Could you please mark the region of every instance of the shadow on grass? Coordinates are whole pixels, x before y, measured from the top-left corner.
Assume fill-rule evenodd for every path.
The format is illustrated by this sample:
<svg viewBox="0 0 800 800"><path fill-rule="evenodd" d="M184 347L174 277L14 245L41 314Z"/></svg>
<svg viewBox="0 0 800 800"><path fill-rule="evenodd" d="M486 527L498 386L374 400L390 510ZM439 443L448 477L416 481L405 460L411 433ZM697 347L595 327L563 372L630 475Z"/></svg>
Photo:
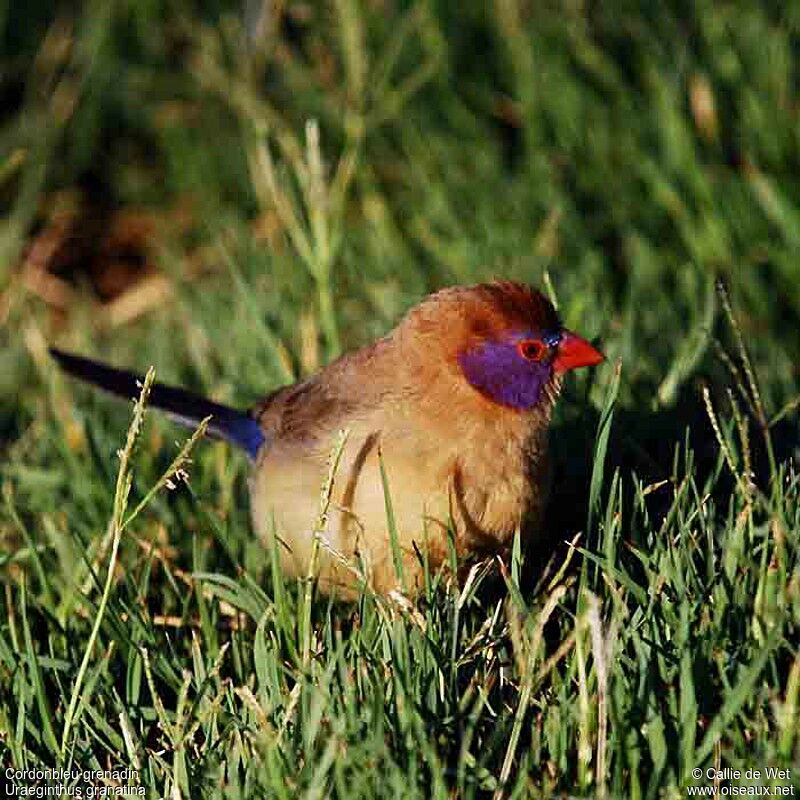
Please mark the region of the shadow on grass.
<svg viewBox="0 0 800 800"><path fill-rule="evenodd" d="M707 415L699 389L695 387L683 387L674 406L653 410L616 407L614 415L604 471L604 498L615 470L619 470L622 480L624 509L630 509L634 496L633 473L645 486L684 475L687 446L692 455L692 473L700 490L718 467L719 446ZM593 549L597 543L586 539L594 444L600 414L593 408L587 408L582 416L554 425L551 434L551 447L554 465L554 480L542 535L530 543L526 556L524 588L532 588L556 549L560 564L566 555L569 541L580 532L580 546ZM786 418L772 429L772 439L776 460L780 464L797 455L800 450L800 426ZM769 480L769 465L765 445L755 422L750 422L750 441L756 482L764 488ZM673 492L653 491L646 499L649 516L657 522L668 512L673 500ZM727 468L723 468L713 486L712 495L718 499L727 497L733 489L734 481ZM676 452L680 456L675 476ZM727 503L717 503L720 508L727 508ZM573 567L581 561L576 558Z"/></svg>

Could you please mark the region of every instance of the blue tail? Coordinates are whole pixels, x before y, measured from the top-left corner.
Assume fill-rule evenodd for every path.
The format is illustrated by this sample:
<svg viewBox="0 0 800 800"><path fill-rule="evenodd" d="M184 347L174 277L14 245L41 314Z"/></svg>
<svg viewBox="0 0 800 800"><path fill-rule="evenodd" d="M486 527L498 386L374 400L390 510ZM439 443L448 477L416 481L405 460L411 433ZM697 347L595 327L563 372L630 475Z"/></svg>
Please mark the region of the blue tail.
<svg viewBox="0 0 800 800"><path fill-rule="evenodd" d="M265 438L256 420L249 414L211 401L189 391L154 382L149 397L149 404L164 411L179 424L195 428L205 417L212 417L207 429L209 434L227 441L245 450L251 459L255 458ZM50 352L64 370L69 374L119 396L138 399L143 378L132 372L116 369L85 358L66 353L51 347Z"/></svg>

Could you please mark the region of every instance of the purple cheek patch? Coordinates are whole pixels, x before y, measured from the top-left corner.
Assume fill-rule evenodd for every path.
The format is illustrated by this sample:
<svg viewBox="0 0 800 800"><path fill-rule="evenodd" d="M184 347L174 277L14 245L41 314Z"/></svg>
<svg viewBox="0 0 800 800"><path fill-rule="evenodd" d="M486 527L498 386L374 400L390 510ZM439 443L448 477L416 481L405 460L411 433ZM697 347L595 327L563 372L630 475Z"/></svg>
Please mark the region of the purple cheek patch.
<svg viewBox="0 0 800 800"><path fill-rule="evenodd" d="M466 378L471 385L487 397L498 404L517 409L530 409L540 401L543 388L551 378L552 368L548 362L529 362L520 357L514 342L488 342L459 356L459 362Z"/></svg>

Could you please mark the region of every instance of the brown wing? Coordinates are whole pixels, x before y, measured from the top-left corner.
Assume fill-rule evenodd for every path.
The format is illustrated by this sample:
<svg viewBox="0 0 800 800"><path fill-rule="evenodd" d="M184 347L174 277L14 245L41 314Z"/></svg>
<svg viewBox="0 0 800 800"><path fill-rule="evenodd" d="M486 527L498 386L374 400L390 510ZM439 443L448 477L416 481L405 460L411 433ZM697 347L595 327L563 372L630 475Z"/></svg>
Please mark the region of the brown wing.
<svg viewBox="0 0 800 800"><path fill-rule="evenodd" d="M265 435L267 442L279 438L282 444L309 447L323 438L329 446L329 431L334 428L347 426L348 419L358 414L361 404L340 390L342 386L323 380L321 374L300 383L280 388L263 398L251 411Z"/></svg>

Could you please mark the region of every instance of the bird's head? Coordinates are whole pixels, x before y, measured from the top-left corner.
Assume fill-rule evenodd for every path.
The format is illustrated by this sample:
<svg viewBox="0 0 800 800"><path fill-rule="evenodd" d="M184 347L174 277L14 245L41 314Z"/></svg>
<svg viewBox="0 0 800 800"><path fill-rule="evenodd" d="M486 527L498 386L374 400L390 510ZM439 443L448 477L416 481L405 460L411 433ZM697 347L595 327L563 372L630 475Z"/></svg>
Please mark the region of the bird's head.
<svg viewBox="0 0 800 800"><path fill-rule="evenodd" d="M478 287L471 334L457 357L460 368L470 385L494 403L513 409L526 410L536 407L546 398L551 398L551 391L561 375L575 368L595 365L604 360L603 354L583 338L563 327L553 306L542 294L528 286L509 282L501 282Z"/></svg>
<svg viewBox="0 0 800 800"><path fill-rule="evenodd" d="M518 410L528 410L547 405L554 399L563 373L576 368L595 365L604 360L603 354L583 338L563 327L553 306L541 293L526 285L513 282L496 282L466 287L457 287L440 291L411 314L416 341L429 349L428 358L438 345L445 348L445 356L457 374L485 398L498 406Z"/></svg>

